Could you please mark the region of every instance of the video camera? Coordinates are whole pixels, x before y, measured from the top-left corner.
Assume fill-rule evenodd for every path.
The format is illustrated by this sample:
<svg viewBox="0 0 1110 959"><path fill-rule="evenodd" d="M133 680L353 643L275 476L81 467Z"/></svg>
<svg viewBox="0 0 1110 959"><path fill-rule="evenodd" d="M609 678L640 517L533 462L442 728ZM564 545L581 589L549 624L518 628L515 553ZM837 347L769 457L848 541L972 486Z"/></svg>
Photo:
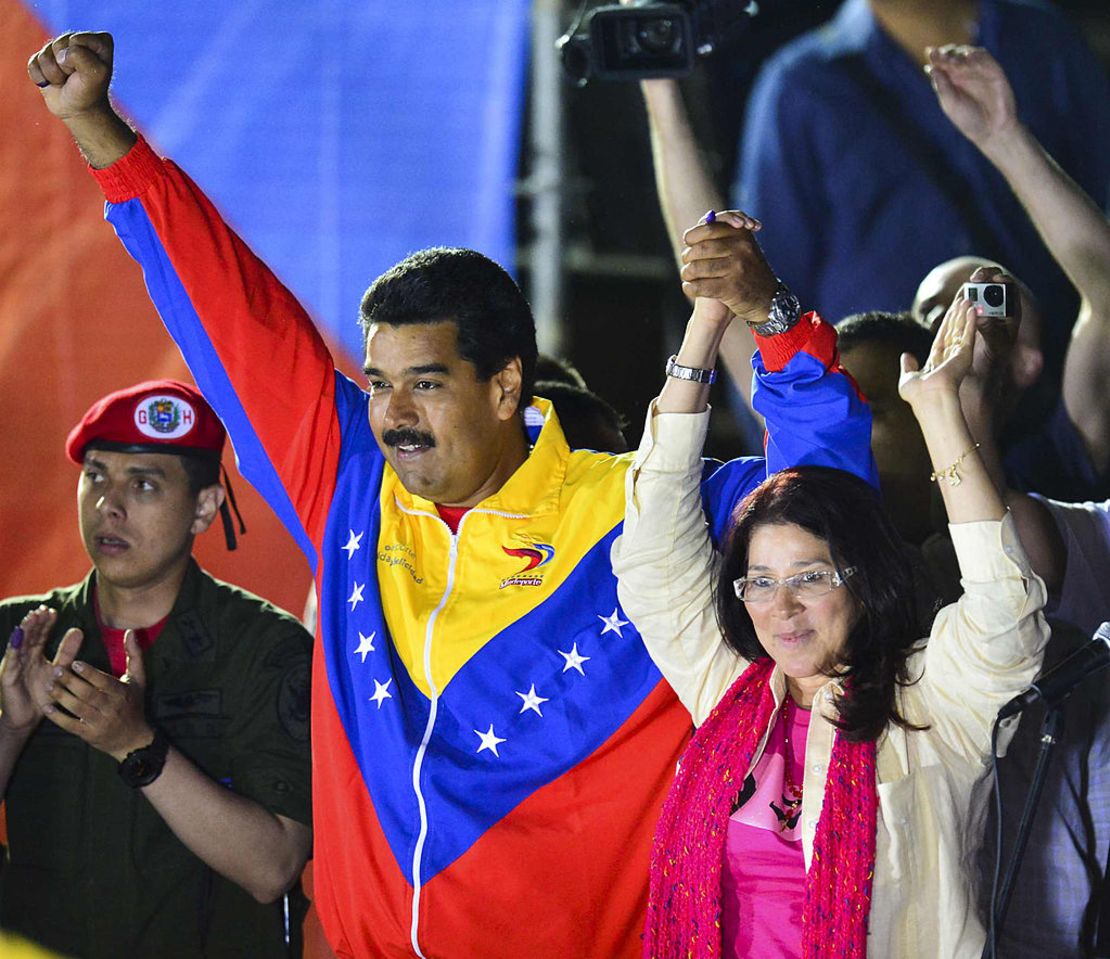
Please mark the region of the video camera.
<svg viewBox="0 0 1110 959"><path fill-rule="evenodd" d="M1008 301L1006 284L996 282L988 282L978 283L968 282L963 285L961 295L972 303L977 315L991 317L1007 317L1011 315Z"/></svg>
<svg viewBox="0 0 1110 959"><path fill-rule="evenodd" d="M608 4L597 7L578 19L557 44L566 73L581 87L591 78L606 80L633 80L686 76L693 71L696 56L705 56L711 53L728 30L745 17L754 15L759 8L754 0L745 4L744 0L675 0L668 2L639 0L631 5Z"/></svg>

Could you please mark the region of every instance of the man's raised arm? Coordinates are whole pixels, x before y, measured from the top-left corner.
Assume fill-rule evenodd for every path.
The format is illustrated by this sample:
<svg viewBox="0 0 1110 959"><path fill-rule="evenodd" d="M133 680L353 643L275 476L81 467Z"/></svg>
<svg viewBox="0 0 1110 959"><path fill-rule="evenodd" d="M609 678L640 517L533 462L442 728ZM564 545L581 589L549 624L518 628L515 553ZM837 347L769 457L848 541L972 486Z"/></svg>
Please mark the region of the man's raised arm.
<svg viewBox="0 0 1110 959"><path fill-rule="evenodd" d="M84 156L94 169L105 169L128 153L136 141L136 134L115 111L110 102L108 92L112 74L114 43L110 33L65 33L47 42L28 62L28 74L40 89L48 109L67 126Z"/></svg>
<svg viewBox="0 0 1110 959"><path fill-rule="evenodd" d="M69 127L108 201L106 216L130 254L142 267L149 295L202 391L232 436L241 471L264 496L313 564L322 535L340 447L339 419L354 423L365 421L364 394L348 381L337 376L331 355L305 310L264 264L228 226L202 191L174 164L157 156L114 111L108 95L113 63L113 38L107 33L67 33L49 42L28 62L28 74L40 88L48 109Z"/></svg>
<svg viewBox="0 0 1110 959"><path fill-rule="evenodd" d="M683 290L696 304L677 361L682 366L712 366L724 344L724 329L731 323L744 323L759 350L750 360L754 370L753 406L767 420L766 467L768 474L793 466L818 465L848 470L877 486L877 475L870 449L871 416L853 381L840 366L835 330L813 312L804 312L801 302L778 280L754 236L760 221L736 210L708 217L685 233L682 270ZM700 412L708 401L706 388L695 394L690 383L676 383L669 377L656 408L659 412ZM702 331L711 327L712 337Z"/></svg>

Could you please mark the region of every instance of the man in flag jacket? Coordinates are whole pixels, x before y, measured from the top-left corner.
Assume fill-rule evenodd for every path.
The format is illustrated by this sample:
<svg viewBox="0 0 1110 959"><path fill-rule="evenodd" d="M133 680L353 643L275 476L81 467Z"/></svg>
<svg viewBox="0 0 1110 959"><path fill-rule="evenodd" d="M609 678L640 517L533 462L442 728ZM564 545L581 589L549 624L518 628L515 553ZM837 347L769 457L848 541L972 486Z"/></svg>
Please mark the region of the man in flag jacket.
<svg viewBox="0 0 1110 959"><path fill-rule="evenodd" d="M619 607L610 557L624 511L624 476L632 457L569 450L550 405L530 392L536 351L531 311L507 273L474 251L438 249L416 253L375 281L362 302L369 393L339 373L305 310L229 228L195 184L133 133L108 104L113 44L107 34L67 34L47 44L28 64L50 110L70 128L108 199L107 217L144 271L150 294L201 388L232 434L241 469L285 522L312 565L320 601L311 697L316 904L329 941L340 957L638 957L651 833L690 722ZM767 458L739 460L708 471L702 496L715 534L723 532L733 505L771 470L804 462L846 468L876 482L869 449L870 415L836 358L835 332L777 285L743 216L729 214L690 230L686 291L712 307L694 311L686 337L716 345L733 314L759 327L758 375L769 428ZM669 375L706 381L712 373L671 362Z"/></svg>

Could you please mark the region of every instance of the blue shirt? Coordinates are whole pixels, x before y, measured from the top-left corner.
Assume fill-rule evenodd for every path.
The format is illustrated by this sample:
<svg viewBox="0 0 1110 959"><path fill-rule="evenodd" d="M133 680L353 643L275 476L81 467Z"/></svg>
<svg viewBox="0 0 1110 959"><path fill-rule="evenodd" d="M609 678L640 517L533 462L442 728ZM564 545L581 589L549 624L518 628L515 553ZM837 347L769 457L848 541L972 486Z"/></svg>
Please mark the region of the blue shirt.
<svg viewBox="0 0 1110 959"><path fill-rule="evenodd" d="M1104 500L1110 497L1110 477L1107 470L1099 472L1092 462L1084 441L1061 399L1046 422L1023 437L1005 451L1003 463L1008 481L1012 488L1021 492L1034 492L1053 499L1069 502Z"/></svg>
<svg viewBox="0 0 1110 959"><path fill-rule="evenodd" d="M733 195L737 205L765 222L760 239L771 263L806 306L835 321L858 311L908 309L920 279L941 261L964 254L994 256L1027 282L1062 327L1045 332L1051 366L1062 360L1063 339L1075 315L1076 297L1001 175L944 116L924 72L877 24L865 0L848 0L833 20L787 45L767 62L752 92L741 145L739 174ZM1044 147L1103 208L1110 188L1110 85L1103 69L1074 28L1056 10L1036 0L980 0L977 42L998 58L1014 88L1020 116ZM998 240L994 251L979 250L947 196L929 179L915 150L905 144L875 104L873 95L845 68L853 57L891 93L896 103L961 176L979 205L973 214Z"/></svg>

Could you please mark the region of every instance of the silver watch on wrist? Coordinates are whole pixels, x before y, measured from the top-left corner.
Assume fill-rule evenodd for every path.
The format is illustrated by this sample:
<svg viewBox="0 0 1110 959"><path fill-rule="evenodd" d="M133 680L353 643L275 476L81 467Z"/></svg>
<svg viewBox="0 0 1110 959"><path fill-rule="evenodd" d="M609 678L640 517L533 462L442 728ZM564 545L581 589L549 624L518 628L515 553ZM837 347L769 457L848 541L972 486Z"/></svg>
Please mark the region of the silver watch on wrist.
<svg viewBox="0 0 1110 959"><path fill-rule="evenodd" d="M780 279L773 294L767 321L752 328L755 333L764 337L772 336L786 332L796 325L802 314L800 301Z"/></svg>
<svg viewBox="0 0 1110 959"><path fill-rule="evenodd" d="M715 382L717 374L715 369L708 369L684 366L677 363L677 355L672 355L667 361L665 372L668 377L691 381L709 385Z"/></svg>

